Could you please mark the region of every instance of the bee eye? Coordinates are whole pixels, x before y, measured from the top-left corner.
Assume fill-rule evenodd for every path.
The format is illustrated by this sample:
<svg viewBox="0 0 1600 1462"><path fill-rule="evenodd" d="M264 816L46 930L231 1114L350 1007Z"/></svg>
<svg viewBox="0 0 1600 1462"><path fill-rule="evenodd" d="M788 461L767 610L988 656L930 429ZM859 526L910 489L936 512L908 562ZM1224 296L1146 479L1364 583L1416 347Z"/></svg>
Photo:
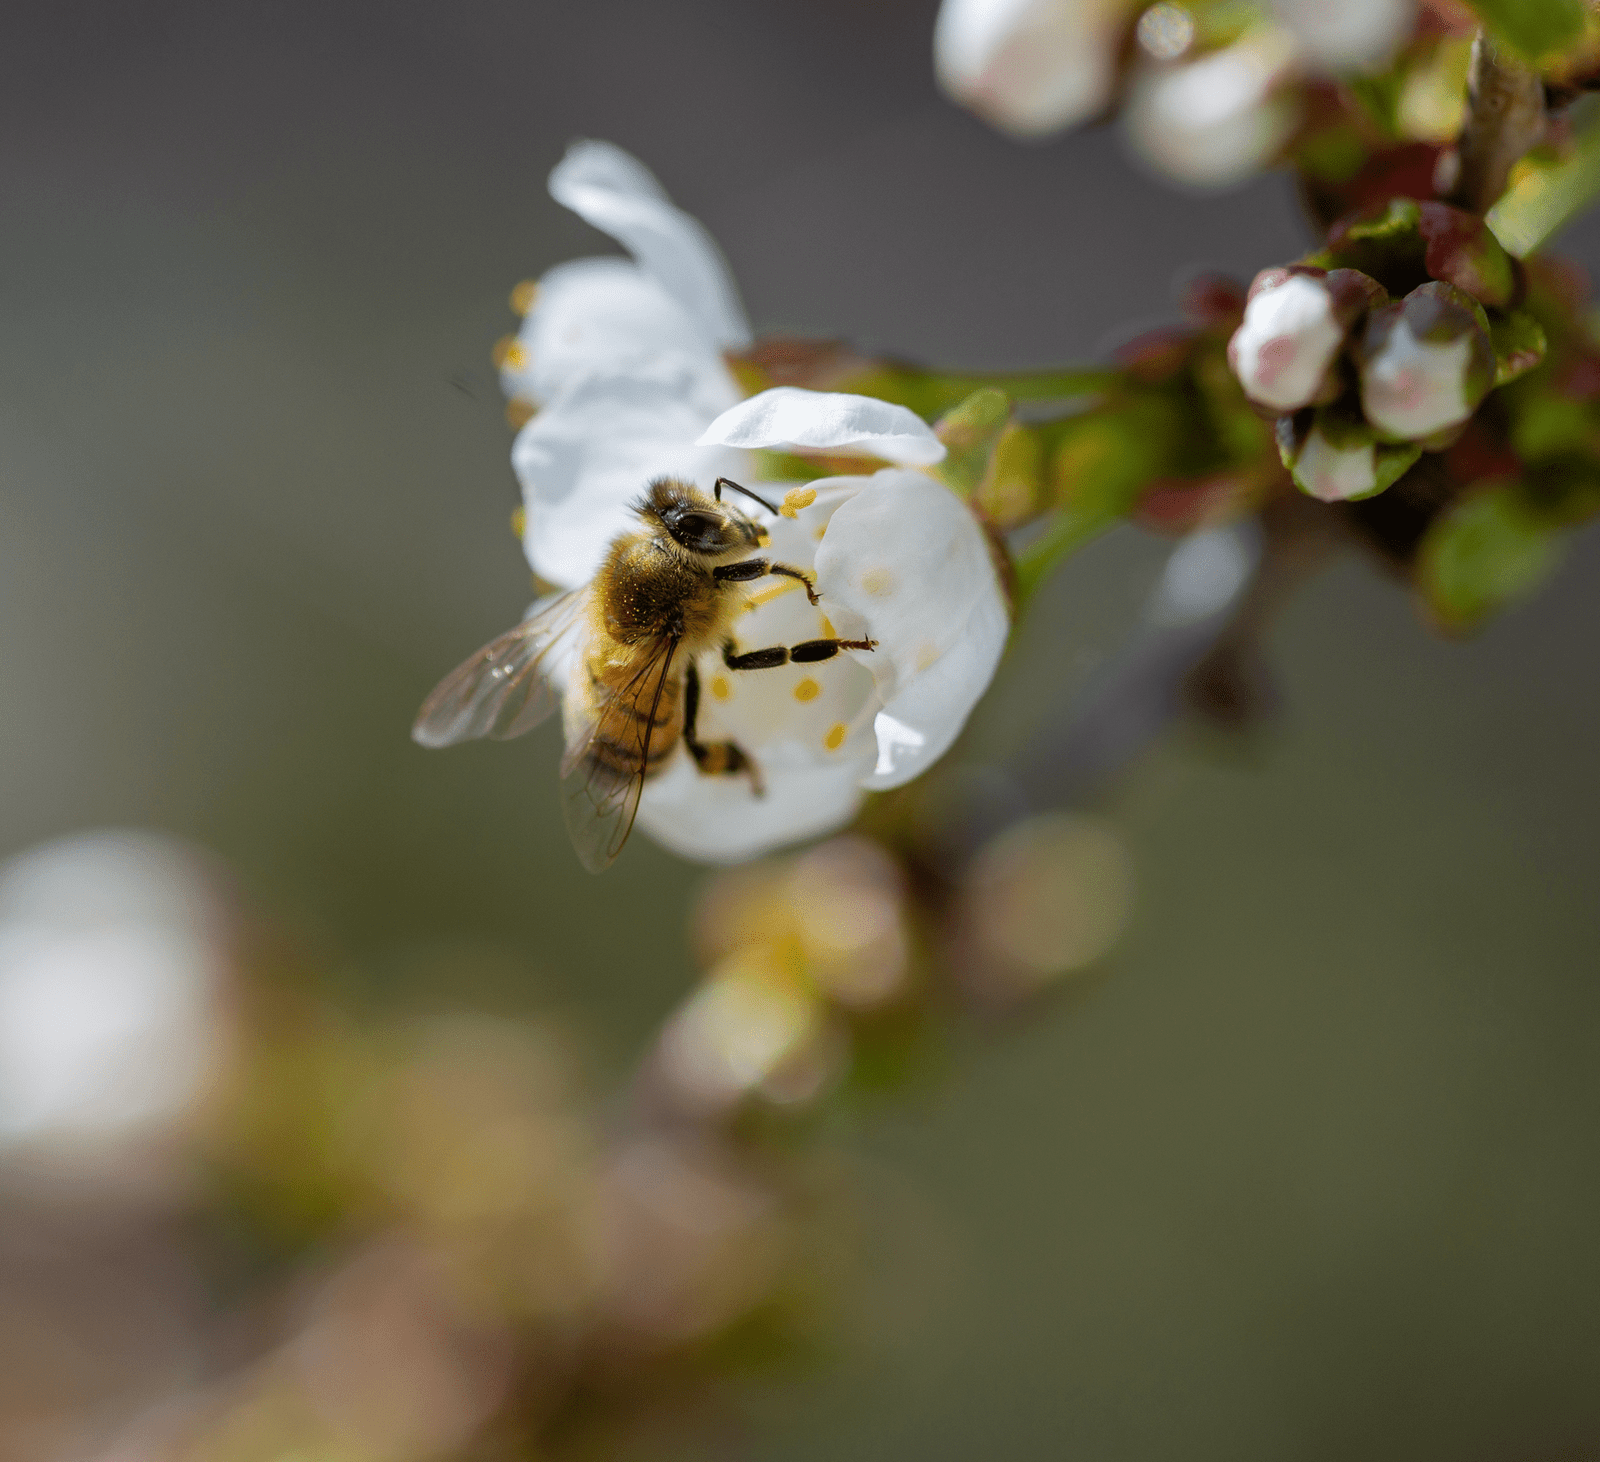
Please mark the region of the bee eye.
<svg viewBox="0 0 1600 1462"><path fill-rule="evenodd" d="M724 524L722 519L708 514L689 511L677 516L669 522L669 530L677 541L687 547L701 548L719 545L722 539Z"/></svg>

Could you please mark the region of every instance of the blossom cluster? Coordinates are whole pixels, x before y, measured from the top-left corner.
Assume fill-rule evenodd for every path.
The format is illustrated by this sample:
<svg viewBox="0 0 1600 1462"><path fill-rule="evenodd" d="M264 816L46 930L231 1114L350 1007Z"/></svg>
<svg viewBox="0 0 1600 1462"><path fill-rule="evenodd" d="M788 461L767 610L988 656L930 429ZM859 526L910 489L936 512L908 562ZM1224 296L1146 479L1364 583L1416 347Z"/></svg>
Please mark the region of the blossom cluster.
<svg viewBox="0 0 1600 1462"><path fill-rule="evenodd" d="M1303 126L1309 109L1303 85L1322 76L1372 68L1386 61L1409 35L1417 17L1415 0L1349 0L1336 6L1313 0L1272 0L1271 4L1140 3L1136 0L943 0L934 50L940 79L954 97L1014 135L1037 136L1092 120L1122 101L1128 136L1137 150L1158 169L1185 182L1207 185L1231 183L1275 159Z"/></svg>
<svg viewBox="0 0 1600 1462"><path fill-rule="evenodd" d="M1519 287L1517 270L1481 219L1445 204L1402 199L1340 223L1315 263L1264 270L1252 284L1244 318L1229 344L1229 360L1248 398L1277 414L1279 446L1298 486L1323 501L1355 500L1384 491L1425 451L1445 449L1457 439L1488 392L1538 364L1545 347L1537 323L1510 309ZM1382 280L1406 291L1394 299ZM1404 289L1421 272L1424 281Z"/></svg>

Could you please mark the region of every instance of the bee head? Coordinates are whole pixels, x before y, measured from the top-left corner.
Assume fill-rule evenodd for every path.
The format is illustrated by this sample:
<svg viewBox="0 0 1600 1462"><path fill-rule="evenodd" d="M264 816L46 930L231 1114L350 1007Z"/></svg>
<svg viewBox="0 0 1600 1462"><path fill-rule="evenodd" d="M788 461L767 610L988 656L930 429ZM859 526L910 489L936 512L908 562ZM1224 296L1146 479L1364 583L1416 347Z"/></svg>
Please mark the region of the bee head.
<svg viewBox="0 0 1600 1462"><path fill-rule="evenodd" d="M706 495L691 485L674 479L662 478L652 482L636 510L646 523L663 531L682 549L699 556L718 557L760 546L768 540L765 530L743 512Z"/></svg>

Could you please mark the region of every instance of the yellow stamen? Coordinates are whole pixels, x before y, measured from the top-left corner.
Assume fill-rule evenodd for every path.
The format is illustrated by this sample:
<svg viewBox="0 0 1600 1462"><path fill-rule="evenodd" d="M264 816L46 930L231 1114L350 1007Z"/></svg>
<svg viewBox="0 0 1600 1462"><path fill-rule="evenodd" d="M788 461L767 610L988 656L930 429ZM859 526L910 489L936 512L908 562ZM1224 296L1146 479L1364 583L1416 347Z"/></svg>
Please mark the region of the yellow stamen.
<svg viewBox="0 0 1600 1462"><path fill-rule="evenodd" d="M821 688L818 682L807 676L796 684L793 691L794 698L803 703L814 699L820 692Z"/></svg>
<svg viewBox="0 0 1600 1462"><path fill-rule="evenodd" d="M539 291L538 283L533 280L525 280L518 283L510 292L510 307L518 316L525 316L534 304Z"/></svg>
<svg viewBox="0 0 1600 1462"><path fill-rule="evenodd" d="M512 511L511 518L511 525L514 535L520 540L525 536L527 516L525 507L519 506Z"/></svg>
<svg viewBox="0 0 1600 1462"><path fill-rule="evenodd" d="M800 586L800 581L792 579L782 579L773 587L752 594L745 603L745 610L749 611L771 602L784 594L797 590Z"/></svg>
<svg viewBox="0 0 1600 1462"><path fill-rule="evenodd" d="M837 632L826 614L820 614L819 617L823 638L838 638Z"/></svg>
<svg viewBox="0 0 1600 1462"><path fill-rule="evenodd" d="M799 486L788 489L780 506L780 514L791 519L796 518L798 511L811 505L817 497L817 490L808 486Z"/></svg>
<svg viewBox="0 0 1600 1462"><path fill-rule="evenodd" d="M838 749L843 743L848 733L848 729L845 723L836 723L827 733L824 738L824 746L830 751Z"/></svg>

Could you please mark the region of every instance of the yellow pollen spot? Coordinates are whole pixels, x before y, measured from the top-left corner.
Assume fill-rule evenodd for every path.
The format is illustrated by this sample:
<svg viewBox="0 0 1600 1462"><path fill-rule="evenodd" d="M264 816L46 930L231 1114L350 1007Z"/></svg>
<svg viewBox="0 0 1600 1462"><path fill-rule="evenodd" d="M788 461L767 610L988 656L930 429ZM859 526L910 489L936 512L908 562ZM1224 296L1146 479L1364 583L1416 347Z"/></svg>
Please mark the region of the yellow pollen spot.
<svg viewBox="0 0 1600 1462"><path fill-rule="evenodd" d="M505 409L505 417L508 424L515 430L519 430L537 415L538 407L517 397L507 402Z"/></svg>
<svg viewBox="0 0 1600 1462"><path fill-rule="evenodd" d="M510 307L518 316L526 316L536 300L539 292L538 283L533 280L522 280L510 292Z"/></svg>
<svg viewBox="0 0 1600 1462"><path fill-rule="evenodd" d="M826 614L820 614L819 617L823 638L838 638L837 633L831 621Z"/></svg>
<svg viewBox="0 0 1600 1462"><path fill-rule="evenodd" d="M815 530L814 537L817 542L822 541L825 536L827 529L827 524Z"/></svg>
<svg viewBox="0 0 1600 1462"><path fill-rule="evenodd" d="M826 734L823 740L824 746L830 751L838 749L843 743L848 733L848 729L845 723L835 723Z"/></svg>
<svg viewBox="0 0 1600 1462"><path fill-rule="evenodd" d="M891 571L885 567L877 567L865 571L861 578L861 587L865 593L874 597L881 597L889 594L895 589L895 579Z"/></svg>
<svg viewBox="0 0 1600 1462"><path fill-rule="evenodd" d="M821 687L816 680L807 676L796 684L793 691L795 699L803 703L808 702L820 694Z"/></svg>
<svg viewBox="0 0 1600 1462"><path fill-rule="evenodd" d="M721 675L717 675L710 681L710 693L715 699L725 701L731 697L731 687L727 678Z"/></svg>
<svg viewBox="0 0 1600 1462"><path fill-rule="evenodd" d="M525 536L527 516L525 507L518 506L512 513L510 521L513 533L520 540Z"/></svg>
<svg viewBox="0 0 1600 1462"><path fill-rule="evenodd" d="M744 605L746 611L758 608L785 594L799 589L800 585L799 580L789 579L781 579L773 587L751 594Z"/></svg>
<svg viewBox="0 0 1600 1462"><path fill-rule="evenodd" d="M780 514L791 519L795 518L799 510L809 506L816 500L817 490L807 486L799 486L788 489L780 506Z"/></svg>

